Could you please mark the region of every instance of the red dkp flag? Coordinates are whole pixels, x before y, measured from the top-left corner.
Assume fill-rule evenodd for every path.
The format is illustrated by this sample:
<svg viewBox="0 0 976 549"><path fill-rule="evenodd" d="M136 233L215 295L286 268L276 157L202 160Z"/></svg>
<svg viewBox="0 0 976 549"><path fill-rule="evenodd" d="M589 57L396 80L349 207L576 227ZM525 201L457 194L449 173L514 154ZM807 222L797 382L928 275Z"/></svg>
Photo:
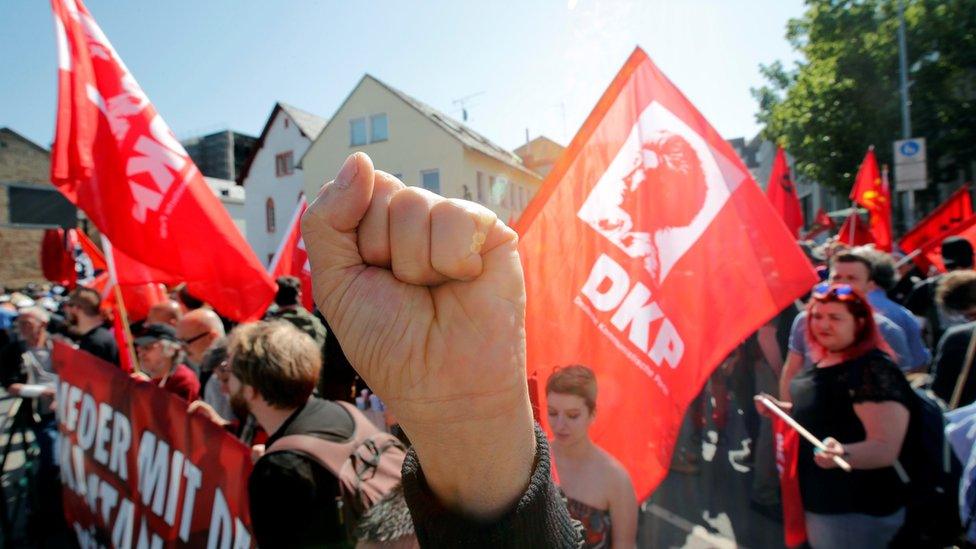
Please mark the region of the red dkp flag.
<svg viewBox="0 0 976 549"><path fill-rule="evenodd" d="M892 220L890 191L884 183L879 170L873 146L866 153L855 179L855 183L850 195L851 200L868 210L870 219L869 224L869 230L875 244L879 249L890 252L892 248Z"/></svg>
<svg viewBox="0 0 976 549"><path fill-rule="evenodd" d="M778 146L766 190L766 195L775 210L783 220L792 235L796 238L804 224L801 206L786 158L785 153L782 148Z"/></svg>
<svg viewBox="0 0 976 549"><path fill-rule="evenodd" d="M599 386L598 412L592 431L595 441L621 461L630 473L640 499L648 495L666 474L684 412L712 371L744 338L813 286L817 279L812 267L734 151L640 49L636 49L611 84L519 222L520 248L527 289L527 367L541 389L554 367L581 363L595 370ZM540 393L541 419L547 425L545 395Z"/></svg>
<svg viewBox="0 0 976 549"><path fill-rule="evenodd" d="M289 275L297 277L301 281L303 305L307 310L314 310L315 306L312 296L310 267L307 254L301 232L300 219L307 207L307 201L303 195L299 201L297 208L289 224L288 229L271 262L269 269L273 278Z"/></svg>
<svg viewBox="0 0 976 549"><path fill-rule="evenodd" d="M51 179L61 193L83 210L119 250L143 264L167 273L171 280L187 281L190 292L229 318L243 320L260 316L274 294L274 285L226 211L208 187L198 169L145 95L81 0L52 0L57 38L59 65L59 100L55 141L52 150ZM119 270L120 283L127 274Z"/></svg>

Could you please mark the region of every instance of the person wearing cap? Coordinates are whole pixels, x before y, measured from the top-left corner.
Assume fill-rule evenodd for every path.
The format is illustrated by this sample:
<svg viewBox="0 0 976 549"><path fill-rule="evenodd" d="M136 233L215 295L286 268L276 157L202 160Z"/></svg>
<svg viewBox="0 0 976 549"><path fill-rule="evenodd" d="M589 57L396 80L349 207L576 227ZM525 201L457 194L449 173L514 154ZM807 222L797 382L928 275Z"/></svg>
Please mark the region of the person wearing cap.
<svg viewBox="0 0 976 549"><path fill-rule="evenodd" d="M278 288L274 300L277 310L267 313L265 320L281 319L287 321L312 338L320 349L325 345L327 334L326 328L319 319L302 306L302 293L300 280L293 276L283 276L276 279Z"/></svg>
<svg viewBox="0 0 976 549"><path fill-rule="evenodd" d="M200 383L193 371L184 363L185 357L182 342L178 339L175 328L164 324L150 324L144 327L144 332L134 340L141 370L159 387L189 402L197 400L200 392Z"/></svg>
<svg viewBox="0 0 976 549"><path fill-rule="evenodd" d="M938 305L936 298L936 288L944 274L940 273L930 277L916 285L910 293L905 305L911 312L925 321L925 327L928 334L930 347L934 347L940 340L948 328L965 323L965 319L957 315L953 315ZM967 239L957 236L952 236L943 240L941 246L941 253L945 269L949 272L965 269L972 269L974 265L974 250L972 245Z"/></svg>

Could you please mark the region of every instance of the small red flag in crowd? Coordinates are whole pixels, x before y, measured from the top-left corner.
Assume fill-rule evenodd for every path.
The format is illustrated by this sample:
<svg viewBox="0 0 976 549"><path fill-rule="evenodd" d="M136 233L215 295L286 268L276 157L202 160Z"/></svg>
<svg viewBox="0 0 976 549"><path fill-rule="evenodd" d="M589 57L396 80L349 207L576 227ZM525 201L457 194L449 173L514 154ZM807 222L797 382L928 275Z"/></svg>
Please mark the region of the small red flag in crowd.
<svg viewBox="0 0 976 549"><path fill-rule="evenodd" d="M797 237L804 224L802 210L795 186L792 179L784 150L778 146L765 194L775 210L784 221L791 234Z"/></svg>
<svg viewBox="0 0 976 549"><path fill-rule="evenodd" d="M855 179L855 183L850 195L851 200L868 210L870 220L869 229L874 243L879 249L890 252L892 248L892 220L890 192L883 182L878 166L873 147L870 147L864 158Z"/></svg>
<svg viewBox="0 0 976 549"><path fill-rule="evenodd" d="M108 267L103 253L93 241L81 230L77 230L78 241L82 251L88 258L94 271L105 271Z"/></svg>
<svg viewBox="0 0 976 549"><path fill-rule="evenodd" d="M288 226L287 231L272 260L269 269L273 278L289 275L297 277L301 281L303 305L307 310L314 310L315 306L312 295L310 267L304 242L301 233L300 220L307 207L307 201L303 195L299 201L295 212Z"/></svg>
<svg viewBox="0 0 976 549"><path fill-rule="evenodd" d="M899 240L899 245L905 253L910 253L921 248L926 248L933 242L936 248L946 236L950 236L955 228L973 216L973 210L969 184L963 186L955 192L944 202L927 216L920 221ZM925 274L931 265L925 253L919 253L914 258L914 262Z"/></svg>
<svg viewBox="0 0 976 549"><path fill-rule="evenodd" d="M110 238L118 249L139 262L170 275L170 279L186 280L189 291L229 318L240 320L260 317L274 295L274 284L218 199L213 195L196 166L148 99L81 0L52 0L57 38L59 69L58 109L55 141L52 148L51 179L60 192L85 212L102 233ZM120 270L120 280L127 274Z"/></svg>
<svg viewBox="0 0 976 549"><path fill-rule="evenodd" d="M803 503L801 497L798 472L799 436L797 432L779 417L772 417L774 435L776 464L780 479L782 508L783 512L784 539L786 547L796 547L805 543L807 538Z"/></svg>
<svg viewBox="0 0 976 549"><path fill-rule="evenodd" d="M70 289L75 287L77 279L74 251L77 244L77 238L72 229L65 230L61 228L55 229L46 229L43 236L40 250L42 274L50 282L64 286Z"/></svg>
<svg viewBox="0 0 976 549"><path fill-rule="evenodd" d="M869 226L861 219L859 214L854 212L846 219L838 231L838 241L853 246L857 246L871 244L875 243L874 237L871 232Z"/></svg>
<svg viewBox="0 0 976 549"><path fill-rule="evenodd" d="M941 244L943 239L952 236L957 236L967 239L976 249L976 214L961 222L948 231L944 232L940 237L931 241L921 248L920 254L926 263L933 266L940 272L945 272L946 270L941 253Z"/></svg>
<svg viewBox="0 0 976 549"><path fill-rule="evenodd" d="M824 232L832 230L836 228L836 224L834 222L823 208L819 208L816 214L810 231L806 234L806 238L812 238Z"/></svg>
<svg viewBox="0 0 976 549"><path fill-rule="evenodd" d="M818 280L812 267L730 145L717 132L641 50L637 48L619 72L518 223L527 294L526 325L528 374L537 376L539 388L555 367L582 363L595 371L601 389L593 431L595 442L620 460L630 473L639 499L647 496L665 476L686 407L721 361L747 336L810 288ZM546 394L539 394L540 410L546 410Z"/></svg>

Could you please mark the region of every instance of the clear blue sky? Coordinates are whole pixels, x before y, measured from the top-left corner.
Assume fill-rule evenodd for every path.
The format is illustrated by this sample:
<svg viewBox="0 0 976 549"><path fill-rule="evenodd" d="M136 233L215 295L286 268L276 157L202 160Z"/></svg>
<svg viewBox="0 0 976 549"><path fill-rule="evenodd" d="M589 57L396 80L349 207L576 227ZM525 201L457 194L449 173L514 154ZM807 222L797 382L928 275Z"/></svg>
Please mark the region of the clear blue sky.
<svg viewBox="0 0 976 549"><path fill-rule="evenodd" d="M477 93L468 104L470 126L509 149L524 143L525 128L567 144L632 49L639 44L726 138L754 135L758 128L750 88L762 83L757 64L797 59L783 37L787 20L802 13L802 0L673 0L597 1L592 0L512 1L375 2L218 0L89 0L87 6L166 121L180 139L228 127L257 136L275 101L281 100L329 118L365 71L458 119L461 111L452 101ZM56 84L55 41L49 3L42 0L5 0L0 7L0 126L8 126L47 147L53 136Z"/></svg>

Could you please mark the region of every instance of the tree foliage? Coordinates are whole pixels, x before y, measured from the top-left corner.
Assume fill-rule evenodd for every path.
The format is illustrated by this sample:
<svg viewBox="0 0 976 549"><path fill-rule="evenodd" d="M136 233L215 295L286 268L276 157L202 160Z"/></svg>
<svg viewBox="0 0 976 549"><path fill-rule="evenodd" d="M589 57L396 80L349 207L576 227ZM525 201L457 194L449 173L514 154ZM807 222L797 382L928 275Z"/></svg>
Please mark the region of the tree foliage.
<svg viewBox="0 0 976 549"><path fill-rule="evenodd" d="M786 37L803 60L788 68L778 61L759 67L767 84L751 91L759 104L757 118L764 127L763 136L785 147L796 159L795 172L843 193L848 192L867 147L875 144L880 163L892 163L892 142L901 138L899 80L897 0L807 0L804 16L788 21ZM905 0L905 13L913 136L927 138L930 182L955 182L961 177L971 179L976 156L976 0Z"/></svg>

